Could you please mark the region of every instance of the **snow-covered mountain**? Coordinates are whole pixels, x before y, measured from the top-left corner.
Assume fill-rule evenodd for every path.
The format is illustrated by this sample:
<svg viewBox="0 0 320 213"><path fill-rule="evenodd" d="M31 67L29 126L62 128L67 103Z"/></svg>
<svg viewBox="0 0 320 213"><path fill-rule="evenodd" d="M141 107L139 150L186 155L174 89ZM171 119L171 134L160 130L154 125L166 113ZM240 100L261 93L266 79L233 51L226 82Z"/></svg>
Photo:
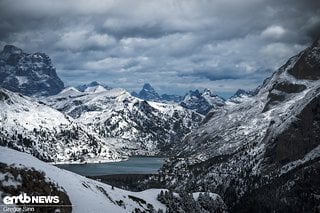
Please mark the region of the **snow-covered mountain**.
<svg viewBox="0 0 320 213"><path fill-rule="evenodd" d="M106 139L99 136L95 133L85 127L85 126L75 122L72 118L34 99L4 89L0 89L0 144L6 146L32 154L40 159L47 161L64 162L101 162L122 160L124 154L116 150L113 144L119 143L117 139Z"/></svg>
<svg viewBox="0 0 320 213"><path fill-rule="evenodd" d="M169 151L171 146L179 141L194 128L198 125L202 118L198 113L185 109L177 104L169 104L152 102L148 102L132 96L125 89L108 89L92 90L90 86L83 92L71 87L67 88L57 95L46 98L45 103L72 117L79 123L86 125L91 131L96 133L105 138L117 138L121 140L118 144L122 149L126 150L131 154L137 154L150 155L162 153Z"/></svg>
<svg viewBox="0 0 320 213"><path fill-rule="evenodd" d="M183 142L176 145L173 149L181 158L173 159L162 168L162 178L167 187L179 190L195 191L204 190L215 192L221 195L231 212L270 212L274 211L287 212L313 212L319 210L320 184L319 180L320 168L320 39L310 47L290 59L269 78L265 80L255 96L247 97L238 104L227 102L224 107L210 112L204 119L201 126L188 135Z"/></svg>
<svg viewBox="0 0 320 213"><path fill-rule="evenodd" d="M225 100L212 92L208 89L206 89L202 92L199 92L199 90L191 91L188 92L184 97L180 104L182 106L185 108L189 109L194 110L199 113L205 115L212 109L220 108L221 107L225 104Z"/></svg>
<svg viewBox="0 0 320 213"><path fill-rule="evenodd" d="M176 104L170 104L150 103L132 96L123 89L112 89L103 84L97 82L81 85L76 88L70 87L63 89L63 84L57 75L49 57L43 53L26 54L20 49L11 45L6 45L0 55L0 85L9 90L1 89L3 99L1 103L3 108L1 116L3 131L1 131L3 140L2 144L32 153L42 159L50 161L104 161L121 159L124 150L129 152L126 154L135 154L152 155L170 151L170 147L191 131L201 121L202 116L197 113L183 108ZM42 103L38 103L38 100L42 100L60 111L55 110ZM32 99L12 92L19 92L33 97ZM147 85L143 88L152 93L152 87Z"/></svg>
<svg viewBox="0 0 320 213"><path fill-rule="evenodd" d="M53 95L58 93L64 88L64 84L57 75L56 71L51 62L51 60L46 54L37 52L31 54L25 53L20 49L12 45L6 45L3 50L0 54L0 86L4 88L30 96L30 95L41 96Z"/></svg>

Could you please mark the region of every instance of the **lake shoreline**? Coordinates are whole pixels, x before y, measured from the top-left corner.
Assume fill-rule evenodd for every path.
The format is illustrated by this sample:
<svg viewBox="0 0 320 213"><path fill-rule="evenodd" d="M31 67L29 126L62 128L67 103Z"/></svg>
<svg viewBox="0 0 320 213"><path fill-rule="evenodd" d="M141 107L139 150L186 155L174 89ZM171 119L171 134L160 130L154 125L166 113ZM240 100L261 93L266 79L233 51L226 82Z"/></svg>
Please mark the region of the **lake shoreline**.
<svg viewBox="0 0 320 213"><path fill-rule="evenodd" d="M141 191L145 190L149 188L163 188L163 187L160 183L156 182L154 182L154 180L152 185L148 185L142 184L141 183L147 180L151 177L158 176L158 173L154 174L148 173L150 174L115 174L105 175L89 176L85 176L88 178L107 184L111 186L111 187L115 187L127 190L136 191Z"/></svg>
<svg viewBox="0 0 320 213"><path fill-rule="evenodd" d="M127 161L130 158L128 157L129 158L115 159L112 160L108 159L95 160L87 161L62 161L52 162L48 162L48 164L55 165L79 165L92 164L96 164L111 163Z"/></svg>
<svg viewBox="0 0 320 213"><path fill-rule="evenodd" d="M131 156L115 159L91 159L91 160L89 159L85 161L59 161L47 162L48 164L55 165L77 165L94 164L113 163L128 161L130 157L145 158L161 158L165 159L169 158L168 156L156 155L133 155Z"/></svg>
<svg viewBox="0 0 320 213"><path fill-rule="evenodd" d="M124 161L116 162L89 164L91 163L83 164L54 164L59 168L68 170L74 172L83 176L97 176L106 175L129 174L156 174L161 167L165 162L165 158L151 157L131 157Z"/></svg>

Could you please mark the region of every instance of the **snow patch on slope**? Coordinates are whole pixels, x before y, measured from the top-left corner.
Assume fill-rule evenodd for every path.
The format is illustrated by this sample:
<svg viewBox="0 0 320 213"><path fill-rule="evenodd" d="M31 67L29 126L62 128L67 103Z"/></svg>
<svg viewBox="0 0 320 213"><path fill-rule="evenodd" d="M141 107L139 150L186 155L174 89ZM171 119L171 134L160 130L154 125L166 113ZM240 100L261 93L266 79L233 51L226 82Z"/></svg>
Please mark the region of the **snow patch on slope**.
<svg viewBox="0 0 320 213"><path fill-rule="evenodd" d="M161 209L165 211L167 208L156 199L161 190L162 189L152 189L141 192L133 192L127 191L114 187L114 189L109 185L98 182L48 164L41 161L25 153L18 152L4 147L0 147L0 162L20 168L35 168L36 170L45 172L46 177L60 186L64 188L72 204L73 212L82 213L93 212L91 213L109 212L113 213L128 212L132 212L136 208L142 210L147 209L147 205L141 205L137 202L129 198L129 195L145 200L148 203L152 204L156 210ZM118 206L115 201L123 200L125 208ZM15 183L11 183L10 184L15 185Z"/></svg>

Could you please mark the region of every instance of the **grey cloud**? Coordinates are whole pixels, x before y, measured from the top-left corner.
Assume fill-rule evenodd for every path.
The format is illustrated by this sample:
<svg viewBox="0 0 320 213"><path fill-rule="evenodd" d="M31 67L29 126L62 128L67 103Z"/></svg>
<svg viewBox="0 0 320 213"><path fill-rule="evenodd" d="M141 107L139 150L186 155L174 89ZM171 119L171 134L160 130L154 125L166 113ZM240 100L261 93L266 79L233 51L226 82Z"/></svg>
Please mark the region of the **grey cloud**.
<svg viewBox="0 0 320 213"><path fill-rule="evenodd" d="M206 86L223 93L238 89L237 87L254 87L287 59L304 48L320 35L320 2L313 0L241 0L215 0L191 1L175 0L104 1L93 0L89 3L85 0L26 0L22 1L10 0L0 0L0 45L12 43L30 52L38 51L45 52L51 56L59 74L70 85L100 79L114 86L126 87L130 90L136 89L138 85L148 82L155 84L158 89L164 92L181 93L185 90Z"/></svg>

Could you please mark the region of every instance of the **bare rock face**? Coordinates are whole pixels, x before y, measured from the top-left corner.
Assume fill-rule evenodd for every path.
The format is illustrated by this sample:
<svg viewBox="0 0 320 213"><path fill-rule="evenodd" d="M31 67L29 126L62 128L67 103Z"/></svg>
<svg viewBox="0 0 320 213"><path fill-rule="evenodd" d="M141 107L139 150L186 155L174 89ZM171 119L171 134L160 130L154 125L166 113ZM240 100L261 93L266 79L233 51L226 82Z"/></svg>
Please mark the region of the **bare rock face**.
<svg viewBox="0 0 320 213"><path fill-rule="evenodd" d="M266 156L272 161L268 163L274 163L282 165L291 161L297 160L301 158L309 152L320 144L320 96L315 98L302 110L300 114L296 116L296 120L292 122L290 126L273 140L274 146L269 146L269 149L267 149Z"/></svg>
<svg viewBox="0 0 320 213"><path fill-rule="evenodd" d="M30 96L44 96L53 95L59 93L64 87L64 85L60 78L57 75L56 70L53 66L50 57L43 53L33 53L31 54L25 53L20 49L12 45L6 45L3 50L0 54L0 86L4 88L8 89L14 92L18 92Z"/></svg>
<svg viewBox="0 0 320 213"><path fill-rule="evenodd" d="M273 106L280 102L284 101L286 98L287 97L294 93L299 93L303 91L308 87L304 86L306 85L293 83L286 81L282 81L284 82L277 83L273 85L272 90L269 91L268 97L268 101L263 111L264 112L268 111Z"/></svg>
<svg viewBox="0 0 320 213"><path fill-rule="evenodd" d="M313 45L302 53L299 59L295 65L292 69L288 71L289 73L298 79L319 80L320 78L320 66L319 62L320 58L320 39L318 39Z"/></svg>

